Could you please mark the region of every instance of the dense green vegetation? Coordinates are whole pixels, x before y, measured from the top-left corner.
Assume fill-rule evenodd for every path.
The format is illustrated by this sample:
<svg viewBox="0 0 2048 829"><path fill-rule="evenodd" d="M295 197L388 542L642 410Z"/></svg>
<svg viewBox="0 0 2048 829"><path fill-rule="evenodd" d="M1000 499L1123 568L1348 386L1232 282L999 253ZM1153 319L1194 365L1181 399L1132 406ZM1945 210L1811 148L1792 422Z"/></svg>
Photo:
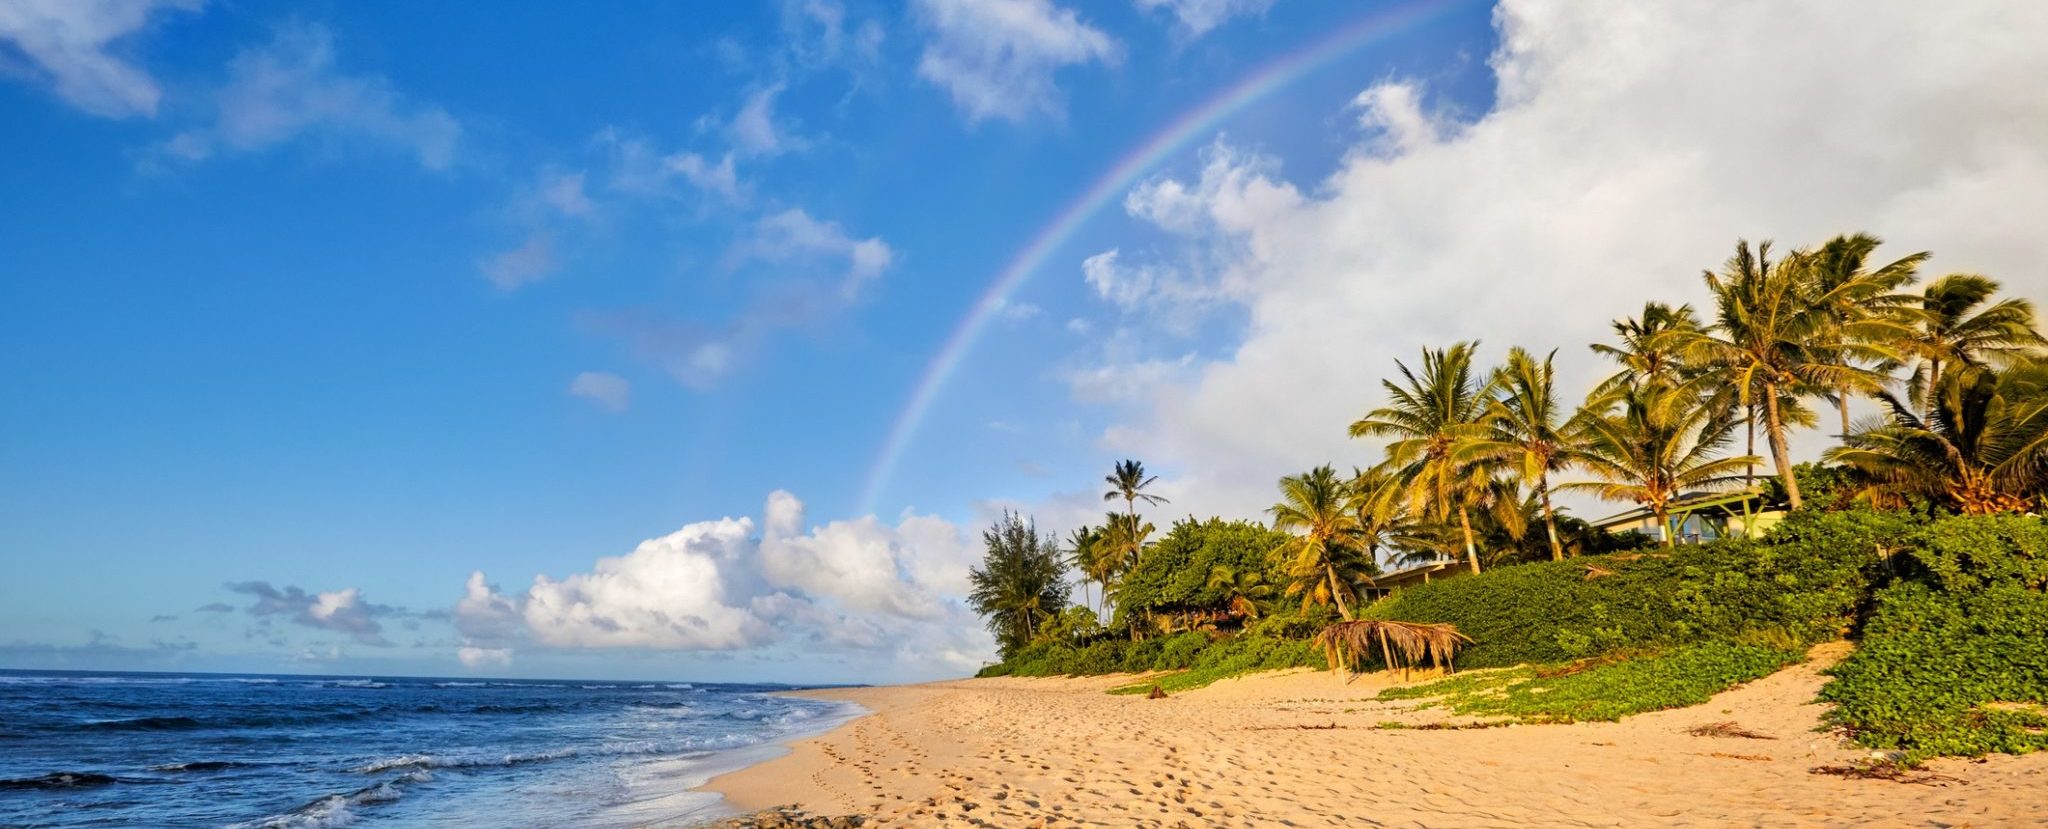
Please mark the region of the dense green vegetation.
<svg viewBox="0 0 2048 829"><path fill-rule="evenodd" d="M1458 656L1459 667L1508 669L1456 677L1393 696L1428 696L1461 713L1529 720L1607 719L1695 702L1796 660L1808 645L1848 634L1862 641L1827 690L1835 722L1861 742L1909 757L2048 748L2048 532L2034 514L2048 510L2048 350L2026 299L2000 297L1996 281L1953 273L1914 289L1926 252L1879 264L1877 238L1857 233L1775 257L1770 244L1739 242L1727 262L1703 275L1710 306L1647 304L1592 350L1617 367L1580 400L1557 390L1557 356L1510 348L1502 365L1485 369L1476 341L1424 349L1416 366L1397 361L1381 402L1348 426L1351 437L1381 439L1378 462L1340 474L1333 463L1280 479L1270 522L1178 520L1161 536L1139 509L1167 503L1141 462L1122 460L1104 480L1109 511L1099 525L1073 529L1064 548L1015 515L992 527L971 600L995 634L1002 658L985 675L1152 674L1118 691L1181 690L1250 671L1323 664L1312 638L1339 619L1351 630L1450 625L1474 642ZM1651 532L1607 533L1567 513L1553 494L1574 491L1642 509ZM1703 526L1700 497L1726 494L1750 511L1789 511L1789 518L1759 538L1751 521ZM1794 463L1791 433L1818 427L1839 438L1818 463ZM1388 592L1389 569L1454 563L1433 581ZM1858 396L1877 402L1884 415L1852 423L1849 402ZM1070 606L1069 572L1091 602ZM1686 545L1687 534L1735 536Z"/></svg>
<svg viewBox="0 0 2048 829"><path fill-rule="evenodd" d="M2031 517L1949 518L1924 526L1905 539L1897 559L1901 576L1875 592L1875 607L1857 650L1833 671L1836 678L1823 691L1822 698L1838 704L1828 717L1867 746L1902 751L1908 764L1935 755L1975 755L2048 749L2048 526Z"/></svg>
<svg viewBox="0 0 2048 829"><path fill-rule="evenodd" d="M1381 693L1381 699L1426 699L1456 714L1483 717L1504 717L1523 722L1611 721L1635 713L1699 704L1734 685L1760 678L1800 659L1800 650L1720 641L1682 646L1630 659L1548 670L1528 666L1471 673L1423 684L1390 689Z"/></svg>

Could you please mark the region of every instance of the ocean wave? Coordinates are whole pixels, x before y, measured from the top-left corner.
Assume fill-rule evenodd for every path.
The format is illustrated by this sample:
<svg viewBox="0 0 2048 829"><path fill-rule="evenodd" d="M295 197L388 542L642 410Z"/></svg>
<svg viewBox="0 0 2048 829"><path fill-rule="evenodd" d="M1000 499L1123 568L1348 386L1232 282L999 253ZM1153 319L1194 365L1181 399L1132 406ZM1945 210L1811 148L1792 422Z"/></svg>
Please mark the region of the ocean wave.
<svg viewBox="0 0 2048 829"><path fill-rule="evenodd" d="M392 687L389 683L368 679L343 679L341 680L328 680L321 683L333 687L350 688L382 689Z"/></svg>
<svg viewBox="0 0 2048 829"><path fill-rule="evenodd" d="M177 731L209 729L266 728L338 723L377 717L403 711L395 708L370 708L328 711L316 713L232 716L203 719L179 715L166 715L86 721L75 725L76 729L90 731Z"/></svg>
<svg viewBox="0 0 2048 829"><path fill-rule="evenodd" d="M94 787L125 782L119 778L102 774L86 772L54 772L37 777L31 778L0 780L0 790L68 789Z"/></svg>
<svg viewBox="0 0 2048 829"><path fill-rule="evenodd" d="M351 825L357 820L356 807L392 802L402 798L404 786L430 780L432 776L424 772L416 772L342 794L331 794L316 798L286 813L232 825L229 829L330 829Z"/></svg>
<svg viewBox="0 0 2048 829"><path fill-rule="evenodd" d="M192 762L169 763L150 766L148 770L162 772L191 772L214 771L247 767L255 764L236 761L190 761Z"/></svg>

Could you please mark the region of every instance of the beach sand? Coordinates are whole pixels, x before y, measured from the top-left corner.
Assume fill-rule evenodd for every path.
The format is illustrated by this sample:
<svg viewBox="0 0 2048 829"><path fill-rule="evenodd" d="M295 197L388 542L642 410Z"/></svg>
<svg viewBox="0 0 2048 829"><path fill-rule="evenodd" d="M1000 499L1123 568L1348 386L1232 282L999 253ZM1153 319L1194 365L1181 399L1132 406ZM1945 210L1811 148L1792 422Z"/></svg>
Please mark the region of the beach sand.
<svg viewBox="0 0 2048 829"><path fill-rule="evenodd" d="M1451 730L1382 729L1381 723L1426 724L1444 715L1372 699L1391 679L1378 673L1343 682L1330 674L1299 671L1242 678L1158 700L1102 693L1132 678L994 679L806 693L857 702L873 711L828 734L797 743L787 756L715 779L708 786L741 810L796 803L815 815L870 815L868 826L1126 827L1415 826L1447 827L1838 826L1990 827L2048 825L2048 753L1931 762L1918 782L1843 778L1810 771L1871 756L1815 729L1822 706L1810 702L1825 679L1817 672L1842 654L1840 645L1819 648L1810 660L1691 708L1633 716L1621 722ZM1693 727L1729 721L1775 739L1691 735Z"/></svg>

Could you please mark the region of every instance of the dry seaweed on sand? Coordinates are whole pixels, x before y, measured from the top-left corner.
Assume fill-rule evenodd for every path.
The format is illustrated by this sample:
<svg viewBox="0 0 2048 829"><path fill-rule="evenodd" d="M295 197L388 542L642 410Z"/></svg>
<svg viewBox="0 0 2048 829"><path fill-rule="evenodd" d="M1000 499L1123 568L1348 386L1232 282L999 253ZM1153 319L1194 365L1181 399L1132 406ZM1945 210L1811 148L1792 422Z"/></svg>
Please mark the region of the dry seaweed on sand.
<svg viewBox="0 0 2048 829"><path fill-rule="evenodd" d="M1700 725L1687 729L1686 733L1694 736L1750 739L1755 740L1773 740L1778 738L1771 735L1747 729L1732 721L1723 721Z"/></svg>

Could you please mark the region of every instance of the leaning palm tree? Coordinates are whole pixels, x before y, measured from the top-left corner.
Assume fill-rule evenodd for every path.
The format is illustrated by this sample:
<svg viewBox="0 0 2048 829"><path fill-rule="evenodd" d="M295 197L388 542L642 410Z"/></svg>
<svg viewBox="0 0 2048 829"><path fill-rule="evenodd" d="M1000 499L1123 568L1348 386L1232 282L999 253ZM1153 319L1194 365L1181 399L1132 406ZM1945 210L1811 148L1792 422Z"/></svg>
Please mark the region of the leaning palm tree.
<svg viewBox="0 0 2048 829"><path fill-rule="evenodd" d="M1723 489L1737 482L1744 466L1756 460L1752 457L1720 455L1731 437L1735 422L1722 407L1717 407L1692 384L1673 387L1646 386L1605 392L1585 405L1589 414L1582 420L1586 442L1578 458L1579 466L1600 480L1563 484L1564 489L1587 491L1609 500L1633 502L1648 507L1656 518L1667 547L1676 543L1670 521L1670 504L1688 491Z"/></svg>
<svg viewBox="0 0 2048 829"><path fill-rule="evenodd" d="M1898 342L1909 335L1921 314L1915 297L1900 291L1917 279L1918 269L1932 254L1921 251L1872 269L1869 259L1883 241L1867 233L1839 235L1814 250L1789 257L1784 266L1794 268L1808 302L1824 313L1838 337L1858 336L1877 339L1881 344ZM1858 383L1847 383L1831 390L1840 418L1842 436L1850 433L1849 401L1859 389ZM1835 354L1837 362L1855 363L1854 354ZM1873 391L1865 385L1860 390Z"/></svg>
<svg viewBox="0 0 2048 829"><path fill-rule="evenodd" d="M1888 379L1883 373L1855 364L1860 361L1880 364L1899 358L1899 353L1884 342L1883 333L1894 328L1889 320L1838 320L1828 312L1829 303L1808 294L1797 268L1780 267L1770 259L1770 242L1753 247L1741 240L1721 272L1702 274L1716 301L1715 321L1707 331L1679 334L1687 359L1709 367L1720 384L1735 389L1743 406L1760 398L1767 441L1791 506L1797 510L1802 502L1788 443L1789 424L1780 405L1783 394L1808 395L1846 388L1869 393L1881 390Z"/></svg>
<svg viewBox="0 0 2048 829"><path fill-rule="evenodd" d="M1892 415L1849 437L1846 446L1830 450L1824 458L1859 470L1873 482L1858 497L1881 502L1920 498L1966 514L1988 514L2048 507L2042 500L2048 493L2048 360L2021 360L2004 369L1964 364L1944 373L1930 398L1926 416L1917 415L1905 401L1886 393L1882 398L1892 409Z"/></svg>
<svg viewBox="0 0 2048 829"><path fill-rule="evenodd" d="M1420 377L1397 360L1404 384L1382 381L1392 402L1369 413L1349 427L1351 437L1390 436L1383 467L1400 478L1417 510L1440 519L1456 514L1463 534L1468 565L1475 574L1481 570L1468 508L1489 476L1483 466L1484 458L1472 451L1474 442L1486 435L1491 382L1483 383L1473 376L1472 358L1476 343L1463 341L1443 350L1424 349Z"/></svg>
<svg viewBox="0 0 2048 829"><path fill-rule="evenodd" d="M1473 454L1496 460L1532 486L1540 506L1553 560L1562 560L1564 553L1556 529L1555 513L1551 501L1550 474L1568 469L1575 461L1583 441L1576 416L1557 400L1554 391L1554 351L1540 361L1518 346L1510 350L1506 363L1495 372L1493 384L1501 395L1491 403L1490 430L1473 441Z"/></svg>
<svg viewBox="0 0 2048 829"><path fill-rule="evenodd" d="M1355 598L1355 584L1369 579L1374 568L1363 552L1357 515L1348 507L1346 485L1327 464L1300 475L1284 477L1280 482L1282 500L1269 509L1275 529L1297 534L1272 552L1284 565L1290 583L1285 591L1290 595L1301 594L1304 607L1335 603L1340 615L1347 621L1353 618L1348 598Z"/></svg>
<svg viewBox="0 0 2048 829"><path fill-rule="evenodd" d="M2036 327L2034 310L2028 299L2010 298L1986 305L1999 290L1999 282L1975 274L1949 274L1928 283L1921 298L1922 315L1917 329L1908 335L1903 349L1918 361L1912 380L1911 398L1921 405L1923 416L1931 415L1932 406L1945 366L1980 364L1987 360L2024 354L2045 344Z"/></svg>
<svg viewBox="0 0 2048 829"><path fill-rule="evenodd" d="M1157 480L1157 476L1147 476L1142 463L1136 460L1126 459L1115 464L1111 475L1105 476L1105 480L1112 488L1103 494L1103 501L1126 500L1128 514L1135 516L1135 503L1140 500L1155 505L1168 502L1166 498L1142 491Z"/></svg>

